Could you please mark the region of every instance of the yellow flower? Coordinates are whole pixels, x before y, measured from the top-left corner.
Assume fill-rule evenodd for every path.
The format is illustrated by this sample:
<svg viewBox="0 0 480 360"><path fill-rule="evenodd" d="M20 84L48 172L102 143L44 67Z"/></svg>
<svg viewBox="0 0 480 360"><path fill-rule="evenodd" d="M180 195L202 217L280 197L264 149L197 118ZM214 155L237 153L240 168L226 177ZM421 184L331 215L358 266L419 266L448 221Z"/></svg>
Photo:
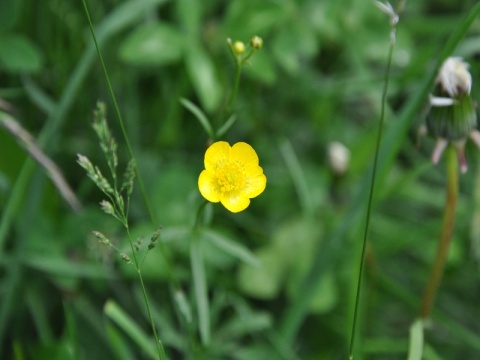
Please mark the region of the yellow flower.
<svg viewBox="0 0 480 360"><path fill-rule="evenodd" d="M198 180L198 184L199 190L203 197L212 203L220 202L230 211L235 213L242 211L247 208L250 203L250 198L254 198L262 193L266 186L266 177L263 173L263 169L259 165L259 159L254 149L246 143L242 142L236 143L231 147L228 142L220 141L211 145L206 151L204 161L205 169L201 173Z"/></svg>

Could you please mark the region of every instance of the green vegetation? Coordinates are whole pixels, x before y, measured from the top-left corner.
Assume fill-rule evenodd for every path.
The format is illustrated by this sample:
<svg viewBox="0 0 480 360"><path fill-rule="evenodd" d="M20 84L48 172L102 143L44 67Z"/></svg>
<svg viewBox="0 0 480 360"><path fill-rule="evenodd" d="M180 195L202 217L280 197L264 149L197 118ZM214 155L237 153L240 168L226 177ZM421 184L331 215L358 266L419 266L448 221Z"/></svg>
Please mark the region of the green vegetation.
<svg viewBox="0 0 480 360"><path fill-rule="evenodd" d="M296 359L348 359L379 120L384 119L368 233L366 238L364 271L356 319L354 359L475 359L480 351L480 159L479 151L470 140L465 148L469 171L458 176L451 170L458 165L451 147L435 167L430 160L436 140L421 134L438 70L447 56L460 56L470 64L473 102L480 92L480 4L474 1L423 0L406 2L398 23L384 110L381 105L390 46L390 18L370 1L286 0L166 0L42 1L8 0L0 4L0 284L0 352L2 359ZM268 183L243 211L233 214L220 204L206 202L197 188L206 150L213 141L246 142L255 150ZM454 227L441 284L437 289L429 321L418 320L442 228L448 183L446 164L453 183L458 180ZM342 163L342 145L348 149L349 161ZM88 23L92 21L96 44Z"/></svg>

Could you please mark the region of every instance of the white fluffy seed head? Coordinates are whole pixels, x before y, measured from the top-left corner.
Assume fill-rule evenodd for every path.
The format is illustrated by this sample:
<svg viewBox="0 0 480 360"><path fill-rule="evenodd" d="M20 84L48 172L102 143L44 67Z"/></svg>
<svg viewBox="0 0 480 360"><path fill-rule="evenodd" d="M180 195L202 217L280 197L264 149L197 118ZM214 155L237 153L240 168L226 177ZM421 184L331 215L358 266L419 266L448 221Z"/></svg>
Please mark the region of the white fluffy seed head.
<svg viewBox="0 0 480 360"><path fill-rule="evenodd" d="M437 82L441 87L449 96L454 97L461 95L470 94L472 82L472 78L470 73L468 70L469 65L459 57L449 57L444 62L437 77Z"/></svg>

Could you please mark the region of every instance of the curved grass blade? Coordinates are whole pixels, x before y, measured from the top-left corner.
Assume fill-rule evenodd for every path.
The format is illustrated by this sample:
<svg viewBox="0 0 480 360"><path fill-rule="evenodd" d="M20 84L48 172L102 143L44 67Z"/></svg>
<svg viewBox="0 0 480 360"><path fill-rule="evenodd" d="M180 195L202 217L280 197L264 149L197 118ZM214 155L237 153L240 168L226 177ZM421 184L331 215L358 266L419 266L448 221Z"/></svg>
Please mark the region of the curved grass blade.
<svg viewBox="0 0 480 360"><path fill-rule="evenodd" d="M199 122L206 132L209 137L212 141L215 137L214 131L212 126L210 122L206 116L200 108L193 103L187 99L181 97L180 102L180 103L196 117Z"/></svg>
<svg viewBox="0 0 480 360"><path fill-rule="evenodd" d="M200 241L201 237L199 233L195 233L194 232L190 249L190 256L193 278L194 293L197 306L199 329L201 338L203 345L208 345L210 342L210 320L209 303L207 289L207 283L204 266L204 260Z"/></svg>
<svg viewBox="0 0 480 360"><path fill-rule="evenodd" d="M104 310L105 314L119 326L135 343L153 359L157 359L157 352L154 346L152 346L152 341L134 320L113 300L108 300L105 305Z"/></svg>

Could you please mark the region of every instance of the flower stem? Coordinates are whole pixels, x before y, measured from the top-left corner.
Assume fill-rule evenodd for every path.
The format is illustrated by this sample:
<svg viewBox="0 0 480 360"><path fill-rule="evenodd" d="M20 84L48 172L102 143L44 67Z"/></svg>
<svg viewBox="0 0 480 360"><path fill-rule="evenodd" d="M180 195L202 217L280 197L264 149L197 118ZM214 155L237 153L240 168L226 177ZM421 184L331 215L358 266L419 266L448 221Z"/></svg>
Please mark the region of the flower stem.
<svg viewBox="0 0 480 360"><path fill-rule="evenodd" d="M458 195L458 162L456 152L454 146L450 145L447 149L445 156L446 160L447 182L447 189L445 209L443 217L443 223L438 246L436 258L432 268L431 274L424 294L421 310L421 317L426 320L430 315L432 308L442 277L445 263L447 258L449 246L453 232L456 206Z"/></svg>
<svg viewBox="0 0 480 360"><path fill-rule="evenodd" d="M240 60L236 59L236 71L235 75L234 84L230 97L227 104L226 111L229 112L231 111L231 108L235 99L237 95L240 81L242 65L242 63Z"/></svg>

